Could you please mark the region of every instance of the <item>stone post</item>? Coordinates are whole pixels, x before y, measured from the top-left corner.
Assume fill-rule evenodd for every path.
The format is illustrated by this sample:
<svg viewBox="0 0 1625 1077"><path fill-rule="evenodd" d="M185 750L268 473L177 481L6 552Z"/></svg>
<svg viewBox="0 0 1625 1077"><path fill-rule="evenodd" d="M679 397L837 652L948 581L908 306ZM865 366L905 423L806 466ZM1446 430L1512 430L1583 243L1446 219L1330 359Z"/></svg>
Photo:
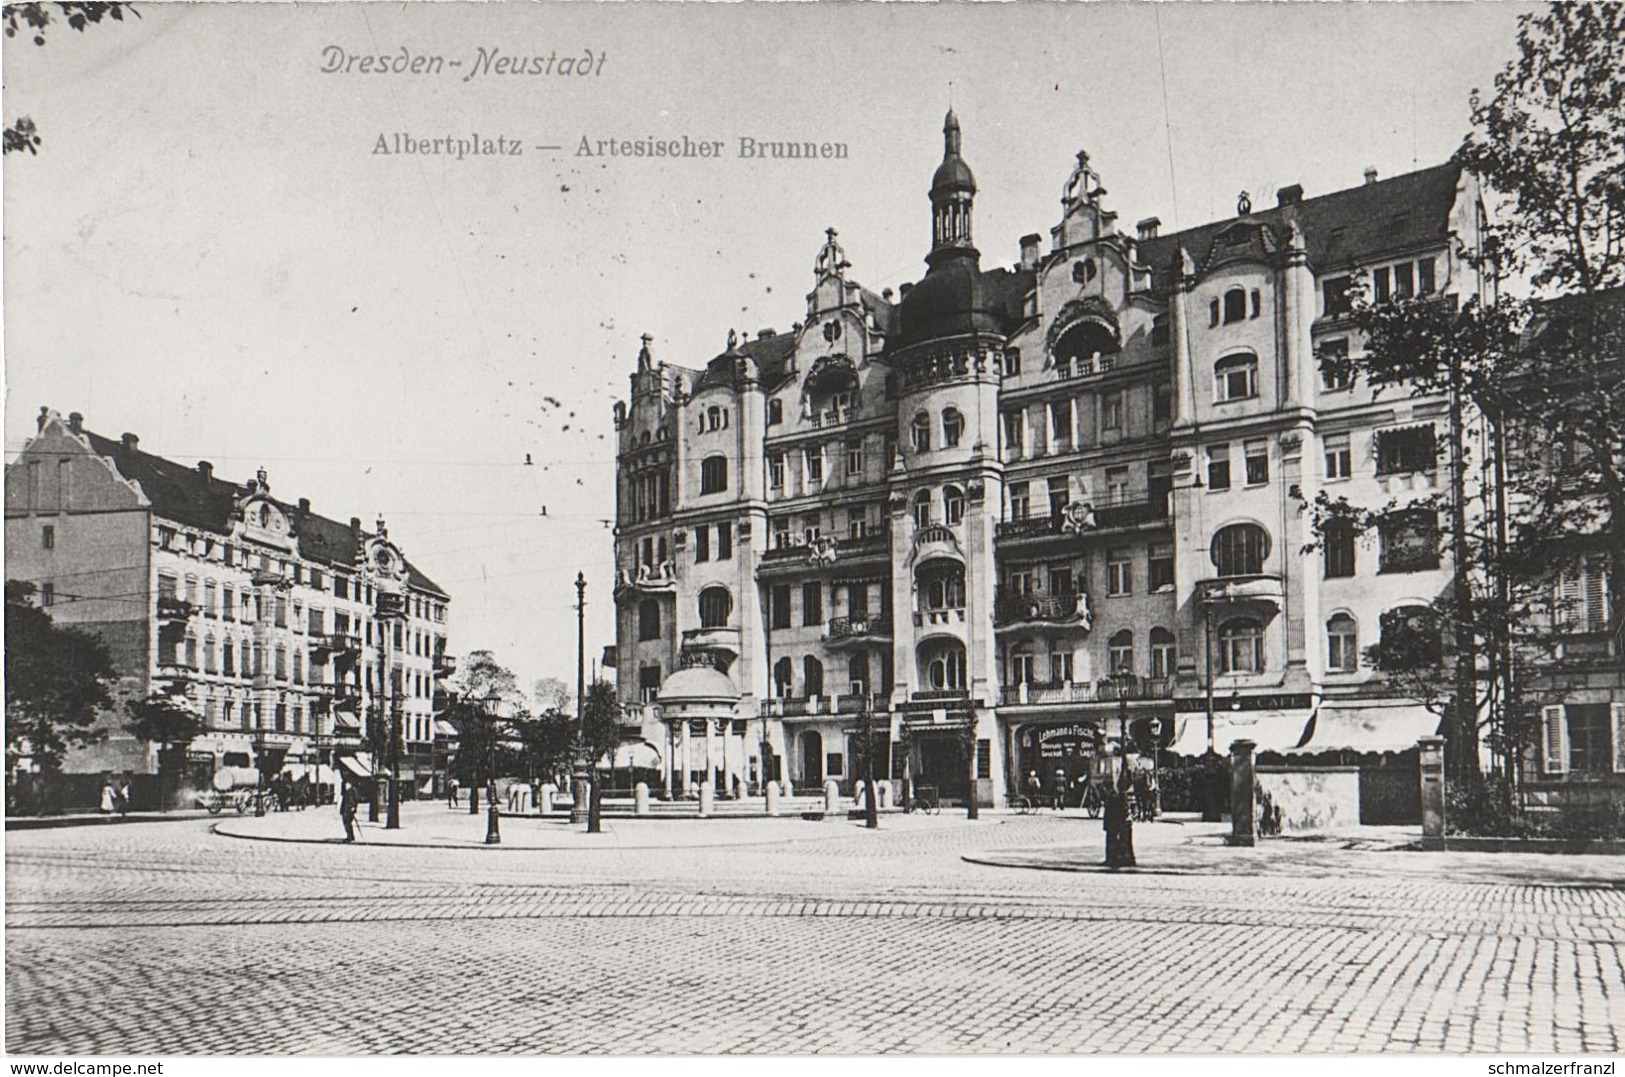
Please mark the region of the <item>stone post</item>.
<svg viewBox="0 0 1625 1077"><path fill-rule="evenodd" d="M1424 838L1443 839L1446 825L1444 767L1444 738L1437 736L1425 736L1418 739L1422 830Z"/></svg>
<svg viewBox="0 0 1625 1077"><path fill-rule="evenodd" d="M826 813L834 813L838 811L839 790L837 782L832 779L825 782L824 795L825 802L824 809Z"/></svg>
<svg viewBox="0 0 1625 1077"><path fill-rule="evenodd" d="M777 816L779 812L779 803L780 797L778 783L774 781L767 781L765 788L766 812L768 816Z"/></svg>
<svg viewBox="0 0 1625 1077"><path fill-rule="evenodd" d="M857 780L854 784L853 798L855 807L860 809L865 807L866 803L865 798L867 786L863 780Z"/></svg>
<svg viewBox="0 0 1625 1077"><path fill-rule="evenodd" d="M1253 755L1256 743L1248 738L1232 741L1231 750L1232 775L1231 788L1232 831L1226 838L1227 845L1252 847L1256 844Z"/></svg>
<svg viewBox="0 0 1625 1077"><path fill-rule="evenodd" d="M650 814L649 799L649 790L646 783L638 782L634 790L634 815L639 816L646 816Z"/></svg>
<svg viewBox="0 0 1625 1077"><path fill-rule="evenodd" d="M699 787L699 806L698 813L700 818L709 818L713 812L714 792L712 782L708 780L701 783Z"/></svg>
<svg viewBox="0 0 1625 1077"><path fill-rule="evenodd" d="M540 814L545 816L551 814L553 810L553 800L558 788L552 783L545 783L540 788L538 798L538 810Z"/></svg>

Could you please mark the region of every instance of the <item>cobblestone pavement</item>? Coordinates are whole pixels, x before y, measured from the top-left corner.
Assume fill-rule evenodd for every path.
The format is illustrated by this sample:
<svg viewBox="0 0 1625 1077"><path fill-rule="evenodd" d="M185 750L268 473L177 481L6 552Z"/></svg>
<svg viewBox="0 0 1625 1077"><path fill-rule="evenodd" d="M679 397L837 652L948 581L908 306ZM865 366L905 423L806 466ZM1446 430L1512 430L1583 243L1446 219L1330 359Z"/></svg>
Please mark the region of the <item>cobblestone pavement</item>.
<svg viewBox="0 0 1625 1077"><path fill-rule="evenodd" d="M877 834L836 820L619 821L596 847L561 838L552 848L416 848L254 841L214 834L208 821L19 832L7 834L6 1049L19 1054L353 1053L1400 1052L1618 1053L1625 1038L1625 863L1602 858L1421 854L1381 842L1273 843L1261 850L1220 850L1212 827L1142 826L1135 831L1145 873L1020 870L1032 866L1083 868L1100 857L1099 824L1069 817L999 815L977 821L891 817ZM479 825L421 804L407 813L407 832ZM504 819L505 838L548 823ZM315 819L276 822L291 833Z"/></svg>

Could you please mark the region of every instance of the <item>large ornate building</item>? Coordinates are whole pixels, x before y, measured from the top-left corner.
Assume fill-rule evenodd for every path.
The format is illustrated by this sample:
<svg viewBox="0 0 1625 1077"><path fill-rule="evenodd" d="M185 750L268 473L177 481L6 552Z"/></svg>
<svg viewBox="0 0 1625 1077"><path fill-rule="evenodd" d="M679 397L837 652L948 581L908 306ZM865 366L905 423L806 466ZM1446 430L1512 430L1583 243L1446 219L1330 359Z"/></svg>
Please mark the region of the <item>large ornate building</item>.
<svg viewBox="0 0 1625 1077"><path fill-rule="evenodd" d="M1349 286L1358 273L1385 296L1467 297L1484 286L1463 255L1477 246L1483 217L1474 179L1448 164L1308 199L1295 185L1258 210L1242 195L1235 217L1166 235L1153 217L1123 232L1086 153L1078 154L1046 252L1039 235L1023 237L1015 264L985 269L973 240L974 179L951 111L930 193L932 243L920 281L879 295L856 284L833 229L818 254L804 321L742 341L698 365L658 361L645 336L627 403L618 405L617 658L622 697L662 752L672 793L710 779L726 790L779 777L802 787L864 777L861 733L873 724L890 738L877 770L993 802L1025 773L1074 782L1117 734L1123 707L1136 735L1193 755L1247 737L1266 749L1404 748L1439 724L1420 704L1388 694L1358 658L1386 613L1428 603L1449 583L1429 517L1395 518L1372 546L1341 540L1313 550L1303 505L1320 491L1370 505L1435 489L1442 480L1434 442L1447 411L1441 397L1378 395L1320 362L1350 347Z"/></svg>
<svg viewBox="0 0 1625 1077"><path fill-rule="evenodd" d="M368 720L398 721L406 780L425 781L434 767L436 681L452 667L445 649L449 595L403 557L382 523L368 532L355 517L343 524L314 512L306 498L291 503L272 496L265 470L243 483L217 477L207 460L190 467L141 450L134 433L112 440L85 429L81 416L42 409L37 431L6 471L6 579L28 581L56 623L91 630L107 643L126 697L163 693L185 702L206 720L207 732L189 746L203 782L216 767L251 768L262 752L302 770L323 762L371 778L378 764L363 745ZM108 744L70 755L67 770L152 770L151 747L131 741L114 714Z"/></svg>

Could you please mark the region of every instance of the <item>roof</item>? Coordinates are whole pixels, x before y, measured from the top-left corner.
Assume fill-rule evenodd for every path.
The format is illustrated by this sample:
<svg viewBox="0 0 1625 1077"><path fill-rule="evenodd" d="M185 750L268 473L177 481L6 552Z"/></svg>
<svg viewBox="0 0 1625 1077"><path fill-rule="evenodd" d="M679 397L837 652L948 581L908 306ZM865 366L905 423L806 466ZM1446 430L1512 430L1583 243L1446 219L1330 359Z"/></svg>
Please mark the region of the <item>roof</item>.
<svg viewBox="0 0 1625 1077"><path fill-rule="evenodd" d="M740 694L729 677L716 668L707 666L696 666L680 670L667 677L660 689L657 699L658 703L727 701L731 703L739 700Z"/></svg>
<svg viewBox="0 0 1625 1077"><path fill-rule="evenodd" d="M230 533L235 503L249 491L248 483L233 483L189 466L140 450L87 430L82 431L94 452L111 460L123 478L139 483L158 515L174 522L222 534ZM336 566L354 567L360 540L373 537L371 532L353 530L348 523L340 523L276 498L271 498L287 515L293 525L300 555L309 560ZM408 561L408 576L411 587L449 599L449 594Z"/></svg>
<svg viewBox="0 0 1625 1077"><path fill-rule="evenodd" d="M1273 234L1273 243L1283 247L1288 221L1297 220L1312 267L1319 273L1362 265L1386 253L1443 243L1448 235L1461 169L1457 164L1449 163L1289 204L1255 212L1244 218L1231 218L1138 242L1139 260L1153 269L1155 287L1168 288L1179 264L1180 249L1188 250L1201 270L1214 260L1214 240L1240 219L1266 225Z"/></svg>
<svg viewBox="0 0 1625 1077"><path fill-rule="evenodd" d="M755 362L759 383L772 388L784 380L790 355L795 351L796 337L794 333L780 333L740 343L729 351L723 352L709 362L704 372L695 376L691 384L692 393L718 385L734 386L737 380L740 360L747 358Z"/></svg>
<svg viewBox="0 0 1625 1077"><path fill-rule="evenodd" d="M1023 320L1023 304L1036 279L1032 270L999 267L981 271L972 256L963 255L939 261L898 303L897 332L887 340L887 351L894 351L925 341L978 332L1011 333Z"/></svg>

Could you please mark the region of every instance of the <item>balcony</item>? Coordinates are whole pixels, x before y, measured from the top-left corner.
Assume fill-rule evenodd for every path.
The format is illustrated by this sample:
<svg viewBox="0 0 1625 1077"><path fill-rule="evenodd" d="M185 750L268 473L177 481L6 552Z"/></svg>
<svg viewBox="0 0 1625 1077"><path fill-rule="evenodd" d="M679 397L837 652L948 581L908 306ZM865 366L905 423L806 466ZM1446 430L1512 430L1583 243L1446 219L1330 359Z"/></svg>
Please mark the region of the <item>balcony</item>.
<svg viewBox="0 0 1625 1077"><path fill-rule="evenodd" d="M654 565L640 564L633 567L624 567L618 570L617 577L616 590L635 590L647 592L669 592L675 589L675 566L670 560Z"/></svg>
<svg viewBox="0 0 1625 1077"><path fill-rule="evenodd" d="M963 563L967 559L954 528L947 525L933 523L916 527L913 538L912 563L920 564L935 559L945 558Z"/></svg>
<svg viewBox="0 0 1625 1077"><path fill-rule="evenodd" d="M1081 626L1087 632L1092 626L1092 615L1088 594L1083 592L1067 595L1031 595L1008 592L1003 586L996 591L994 623L996 627L1034 623Z"/></svg>
<svg viewBox="0 0 1625 1077"><path fill-rule="evenodd" d="M1271 616L1284 606L1284 583L1281 576L1262 574L1255 575L1222 577L1197 581L1195 591L1197 603L1212 607L1249 607Z"/></svg>
<svg viewBox="0 0 1625 1077"><path fill-rule="evenodd" d="M1087 703L1114 704L1119 701L1119 686L1108 678L1093 682L1024 682L1004 686L1001 691L1001 706L1054 705ZM1173 678L1139 678L1129 684L1126 698L1130 701L1162 700L1171 699L1173 694Z"/></svg>
<svg viewBox="0 0 1625 1077"><path fill-rule="evenodd" d="M879 528L860 537L839 538L834 536L823 536L810 541L802 538L776 546L764 552L762 559L764 565L782 566L788 563L803 562L815 566L824 566L847 562L866 557L886 557L890 551L889 529Z"/></svg>
<svg viewBox="0 0 1625 1077"><path fill-rule="evenodd" d="M825 640L832 644L886 641L890 639L892 628L890 616L861 614L857 615L834 617L828 621Z"/></svg>
<svg viewBox="0 0 1625 1077"><path fill-rule="evenodd" d="M1117 532L1162 525L1170 518L1168 495L1157 495L1137 500L1116 500L1101 504L1090 502L1075 502L1050 515L1000 522L995 529L996 539L1002 541L1042 538L1059 535L1077 536L1103 532Z"/></svg>
<svg viewBox="0 0 1625 1077"><path fill-rule="evenodd" d="M965 622L965 610L962 606L953 608L939 608L916 610L913 615L914 624L917 628L938 627L962 627Z"/></svg>
<svg viewBox="0 0 1625 1077"><path fill-rule="evenodd" d="M433 672L436 677L449 677L455 674L457 665L456 657L441 652L434 655L433 662Z"/></svg>
<svg viewBox="0 0 1625 1077"><path fill-rule="evenodd" d="M171 595L160 594L157 599L156 608L158 620L166 622L175 622L188 620L197 611L198 607L191 603Z"/></svg>

